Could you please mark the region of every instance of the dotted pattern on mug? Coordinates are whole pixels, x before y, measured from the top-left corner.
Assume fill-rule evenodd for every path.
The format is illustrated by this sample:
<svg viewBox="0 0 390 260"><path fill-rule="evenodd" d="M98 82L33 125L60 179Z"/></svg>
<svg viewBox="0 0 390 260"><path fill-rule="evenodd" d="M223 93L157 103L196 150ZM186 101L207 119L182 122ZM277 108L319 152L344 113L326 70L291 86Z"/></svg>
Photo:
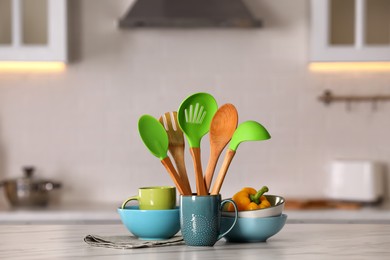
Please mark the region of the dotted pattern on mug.
<svg viewBox="0 0 390 260"><path fill-rule="evenodd" d="M188 225L182 228L182 233L187 235L184 236L187 244L194 245L213 245L215 242L219 234L216 228L218 226L216 223L218 218L214 216L211 218L207 218L201 215L192 214L191 222L188 222Z"/></svg>

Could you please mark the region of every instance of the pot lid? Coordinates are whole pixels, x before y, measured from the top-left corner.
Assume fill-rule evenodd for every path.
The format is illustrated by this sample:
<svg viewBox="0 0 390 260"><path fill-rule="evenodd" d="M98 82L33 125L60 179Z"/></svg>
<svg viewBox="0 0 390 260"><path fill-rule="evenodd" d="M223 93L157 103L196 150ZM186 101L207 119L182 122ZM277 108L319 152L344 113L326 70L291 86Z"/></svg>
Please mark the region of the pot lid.
<svg viewBox="0 0 390 260"><path fill-rule="evenodd" d="M24 176L11 179L4 180L3 183L7 183L14 182L21 185L36 185L47 184L51 184L51 186L60 186L60 184L58 183L54 183L50 181L41 179L35 178L34 174L35 172L35 167L31 166L26 166L24 167L23 168L23 175Z"/></svg>

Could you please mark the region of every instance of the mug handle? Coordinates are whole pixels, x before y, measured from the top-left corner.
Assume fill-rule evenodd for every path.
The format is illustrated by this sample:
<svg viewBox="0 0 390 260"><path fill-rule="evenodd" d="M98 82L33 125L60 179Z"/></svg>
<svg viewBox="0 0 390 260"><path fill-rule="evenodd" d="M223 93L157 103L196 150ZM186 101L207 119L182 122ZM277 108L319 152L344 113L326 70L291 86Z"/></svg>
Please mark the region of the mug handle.
<svg viewBox="0 0 390 260"><path fill-rule="evenodd" d="M123 202L121 206L121 209L124 209L127 203L132 200L137 200L137 201L141 198L138 196L134 196L130 197Z"/></svg>
<svg viewBox="0 0 390 260"><path fill-rule="evenodd" d="M217 241L221 239L221 238L227 234L232 230L236 223L238 218L238 210L235 202L231 199L226 199L221 202L221 209L225 203L229 202L233 204L235 212L235 218L233 223L229 229L223 233L218 236Z"/></svg>

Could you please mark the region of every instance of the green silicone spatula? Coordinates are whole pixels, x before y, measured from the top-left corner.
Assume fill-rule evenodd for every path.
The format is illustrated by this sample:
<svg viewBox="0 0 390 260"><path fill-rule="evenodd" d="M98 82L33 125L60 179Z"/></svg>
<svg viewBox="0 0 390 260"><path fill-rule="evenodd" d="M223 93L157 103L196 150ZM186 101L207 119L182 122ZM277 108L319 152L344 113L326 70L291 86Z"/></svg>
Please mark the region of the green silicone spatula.
<svg viewBox="0 0 390 260"><path fill-rule="evenodd" d="M186 98L181 104L178 110L178 122L189 143L191 156L193 160L195 175L197 194L200 195L207 195L208 193L203 177L202 164L201 166L200 143L202 137L209 132L211 121L218 108L217 103L213 96L207 93L196 93Z"/></svg>
<svg viewBox="0 0 390 260"><path fill-rule="evenodd" d="M240 143L246 141L257 141L270 139L271 137L267 130L259 123L255 121L245 121L239 125L233 135L231 140L222 165L212 190L211 193L213 195L219 194L220 190L228 169L233 158Z"/></svg>
<svg viewBox="0 0 390 260"><path fill-rule="evenodd" d="M191 191L184 185L181 179L167 154L169 143L168 136L164 128L160 122L155 118L149 115L144 115L139 118L138 124L138 128L141 138L146 146L153 155L160 159L176 186L181 195L191 195Z"/></svg>

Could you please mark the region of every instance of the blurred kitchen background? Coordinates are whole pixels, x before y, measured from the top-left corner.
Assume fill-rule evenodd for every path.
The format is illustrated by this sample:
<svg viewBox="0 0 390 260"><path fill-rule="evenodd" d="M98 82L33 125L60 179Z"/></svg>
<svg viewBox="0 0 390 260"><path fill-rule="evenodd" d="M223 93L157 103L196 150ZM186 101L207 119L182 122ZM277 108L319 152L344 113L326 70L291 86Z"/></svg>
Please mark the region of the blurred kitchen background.
<svg viewBox="0 0 390 260"><path fill-rule="evenodd" d="M245 4L255 17L262 21L262 26L253 28L232 27L180 28L119 28L118 21L135 1L127 0L67 0L67 60L65 69L59 71L39 70L0 70L0 181L23 176L22 166L34 166L36 177L62 182L62 186L58 191L58 205L110 205L114 210L126 197L136 194L138 187L144 186L173 184L159 160L150 154L138 136L137 121L141 115L148 114L158 117L165 112L176 110L184 98L195 92L207 92L213 95L220 105L232 102L239 112L239 121L256 120L268 129L272 138L266 141L240 144L221 191L223 197L229 197L246 185L256 188L267 185L272 193L295 199L329 198L329 182L333 161L341 159L380 164L383 175L380 180L383 191L379 198L386 202L390 194L390 182L387 171L390 161L390 102L382 101L325 103L318 99L328 89L336 96L390 96L390 69L337 69L323 70L310 67L312 46L311 19L313 13L310 0L244 0ZM389 45L389 0L366 0L377 4L388 13L383 23ZM5 31L5 8L12 0L0 0L0 34ZM202 160L205 169L209 151L207 135L202 140ZM5 196L1 190L0 211L9 209ZM349 177L358 191L366 181ZM190 155L186 149L187 168L191 176L193 172ZM383 49L383 57L389 57L389 47Z"/></svg>

